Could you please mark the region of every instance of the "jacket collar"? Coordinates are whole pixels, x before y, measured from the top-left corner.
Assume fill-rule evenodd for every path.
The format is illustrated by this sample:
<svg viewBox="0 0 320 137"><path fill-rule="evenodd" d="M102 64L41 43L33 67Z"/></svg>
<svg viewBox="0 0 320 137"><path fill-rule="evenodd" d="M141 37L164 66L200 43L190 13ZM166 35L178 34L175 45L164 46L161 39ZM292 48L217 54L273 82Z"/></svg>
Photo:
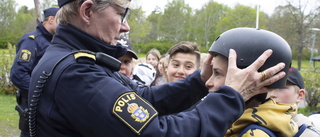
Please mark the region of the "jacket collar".
<svg viewBox="0 0 320 137"><path fill-rule="evenodd" d="M41 32L41 33L45 38L46 39L50 42L52 39L53 35L47 31L45 27L43 26L42 22L40 22L37 27L37 30Z"/></svg>

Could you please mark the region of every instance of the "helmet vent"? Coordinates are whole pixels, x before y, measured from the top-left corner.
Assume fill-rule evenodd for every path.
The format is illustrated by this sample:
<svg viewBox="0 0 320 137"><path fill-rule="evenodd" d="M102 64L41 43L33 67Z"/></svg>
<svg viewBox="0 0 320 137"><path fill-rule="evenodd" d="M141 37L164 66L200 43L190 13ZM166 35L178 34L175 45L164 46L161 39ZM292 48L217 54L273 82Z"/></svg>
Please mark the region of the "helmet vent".
<svg viewBox="0 0 320 137"><path fill-rule="evenodd" d="M240 59L240 63L241 61L243 64L244 60L245 59Z"/></svg>

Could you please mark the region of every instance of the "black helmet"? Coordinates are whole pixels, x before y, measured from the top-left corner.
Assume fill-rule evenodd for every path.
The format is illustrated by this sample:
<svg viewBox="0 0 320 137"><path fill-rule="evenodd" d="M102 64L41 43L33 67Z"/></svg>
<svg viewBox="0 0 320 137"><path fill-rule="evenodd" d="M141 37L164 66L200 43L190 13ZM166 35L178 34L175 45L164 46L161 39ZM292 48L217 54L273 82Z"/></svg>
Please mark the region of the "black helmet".
<svg viewBox="0 0 320 137"><path fill-rule="evenodd" d="M281 70L287 73L285 77L266 87L273 88L281 88L285 87L287 79L289 69L291 66L292 56L291 49L288 43L280 36L270 31L252 28L236 28L227 31L221 34L214 42L208 52L213 55L215 54L219 54L228 58L229 54L229 49L234 49L237 54L237 64L238 68L246 68L256 60L262 53L268 49L272 49L273 51L272 55L270 56L264 64L258 71L263 71L281 62L285 63L285 68Z"/></svg>

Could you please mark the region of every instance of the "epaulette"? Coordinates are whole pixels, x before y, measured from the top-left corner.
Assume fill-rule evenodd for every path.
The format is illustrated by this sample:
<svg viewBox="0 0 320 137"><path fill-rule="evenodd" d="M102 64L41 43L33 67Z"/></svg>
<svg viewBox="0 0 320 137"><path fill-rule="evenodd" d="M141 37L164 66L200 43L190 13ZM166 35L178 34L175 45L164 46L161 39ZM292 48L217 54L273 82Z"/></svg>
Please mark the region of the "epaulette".
<svg viewBox="0 0 320 137"><path fill-rule="evenodd" d="M34 39L36 37L33 35L29 35L29 39L30 38Z"/></svg>
<svg viewBox="0 0 320 137"><path fill-rule="evenodd" d="M29 35L29 38L35 39L38 35L39 37L39 33L38 32L34 32L36 33Z"/></svg>
<svg viewBox="0 0 320 137"><path fill-rule="evenodd" d="M79 52L74 54L74 58L76 59L78 63L90 63L92 64L97 63L99 65L105 66L109 68L114 71L119 71L120 69L121 63L122 62L117 59L107 54L100 52L95 53L85 52L81 52L81 51Z"/></svg>
<svg viewBox="0 0 320 137"><path fill-rule="evenodd" d="M79 53L75 53L74 56L74 57L78 63L85 63L94 64L96 60L96 56L92 54L84 52L77 52Z"/></svg>
<svg viewBox="0 0 320 137"><path fill-rule="evenodd" d="M75 54L74 53L74 58L77 59L83 57L90 58L94 60L96 60L96 59L95 55L83 52L79 52Z"/></svg>

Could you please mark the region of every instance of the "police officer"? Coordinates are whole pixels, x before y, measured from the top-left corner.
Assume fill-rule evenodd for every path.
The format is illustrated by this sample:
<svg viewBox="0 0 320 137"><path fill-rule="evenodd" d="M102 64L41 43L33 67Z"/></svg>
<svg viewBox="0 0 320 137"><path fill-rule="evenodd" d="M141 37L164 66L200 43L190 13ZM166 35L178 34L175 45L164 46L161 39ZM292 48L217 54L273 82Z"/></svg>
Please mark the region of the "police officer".
<svg viewBox="0 0 320 137"><path fill-rule="evenodd" d="M17 96L17 101L18 105L15 107L18 112L20 117L19 126L21 132L21 136L27 135L29 134L28 121L26 118L28 90L29 86L31 73L33 69L37 64L40 59L43 55L47 47L49 46L56 29L55 16L59 8L49 8L43 11L45 20L43 22L39 23L35 31L25 34L20 40L16 48L16 57L12 66L10 74L10 78L14 85L18 87Z"/></svg>
<svg viewBox="0 0 320 137"><path fill-rule="evenodd" d="M120 61L116 59L126 54L126 48L118 45L116 40L122 32L128 32L130 28L126 20L130 10L129 5L131 0L57 0L61 9L57 16L60 20L56 33L50 46L33 71L29 91L29 100L30 118L31 136L65 136L124 137L147 136L166 137L187 136L195 137L204 136L223 136L228 127L241 115L244 109L244 101L256 94L255 90L282 78L284 73L275 74L285 66L280 65L267 69L265 81L261 81L261 75L257 70L270 55L270 51L264 53L251 67L241 70L236 67L235 58L235 53L231 51L229 70L233 72L228 75L227 85L220 87L215 93L209 93L204 83L212 74L211 63L212 57L207 59L202 71L196 71L183 80L158 86L148 87L141 87L123 75L119 73ZM203 98L207 96L196 108L187 112L181 112ZM246 93L247 97L242 97L242 93Z"/></svg>

